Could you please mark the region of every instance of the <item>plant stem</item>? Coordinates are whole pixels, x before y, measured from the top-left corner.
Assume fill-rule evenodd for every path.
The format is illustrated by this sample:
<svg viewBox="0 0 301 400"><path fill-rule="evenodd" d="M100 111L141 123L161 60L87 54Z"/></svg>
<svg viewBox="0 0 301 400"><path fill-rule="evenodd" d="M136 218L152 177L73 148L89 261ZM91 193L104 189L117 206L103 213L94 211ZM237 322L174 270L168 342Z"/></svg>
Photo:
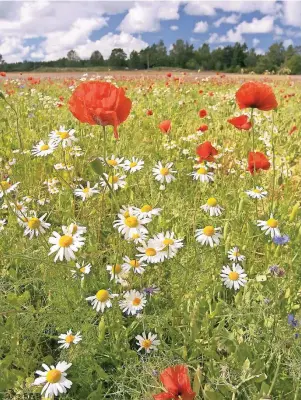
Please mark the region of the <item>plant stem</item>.
<svg viewBox="0 0 301 400"><path fill-rule="evenodd" d="M19 129L19 119L18 114L16 110L11 104L10 101L9 103L5 97L3 97L4 100L9 106L13 111L15 113L16 117L17 133L21 150L23 151L24 149L21 136Z"/></svg>
<svg viewBox="0 0 301 400"><path fill-rule="evenodd" d="M276 175L275 162L275 156L274 137L274 112L272 115L272 131L271 135L272 149L272 155L273 171L273 175L272 190L272 194L271 209L271 213L273 213L274 207L275 188L275 179Z"/></svg>
<svg viewBox="0 0 301 400"><path fill-rule="evenodd" d="M281 361L281 357L283 356L279 355L278 358L277 364L276 366L276 370L273 378L272 383L268 392L268 394L269 396L272 392L274 385L275 385L279 370Z"/></svg>

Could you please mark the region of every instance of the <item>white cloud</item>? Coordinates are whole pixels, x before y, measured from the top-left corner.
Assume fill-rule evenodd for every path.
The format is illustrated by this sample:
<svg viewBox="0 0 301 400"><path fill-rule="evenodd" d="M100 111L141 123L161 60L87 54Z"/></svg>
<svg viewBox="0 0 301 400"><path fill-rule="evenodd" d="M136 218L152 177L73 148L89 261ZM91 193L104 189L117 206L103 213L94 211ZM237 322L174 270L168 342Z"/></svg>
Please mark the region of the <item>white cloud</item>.
<svg viewBox="0 0 301 400"><path fill-rule="evenodd" d="M294 43L292 39L287 39L285 40L284 40L283 44L285 48L289 47L290 45L294 45Z"/></svg>
<svg viewBox="0 0 301 400"><path fill-rule="evenodd" d="M17 62L28 57L29 53L32 49L32 47L30 46L24 46L21 39L19 38L13 37L9 37L9 36L0 41L0 53L3 57L6 62Z"/></svg>
<svg viewBox="0 0 301 400"><path fill-rule="evenodd" d="M252 41L252 44L254 48L256 48L260 42L260 40L256 38L255 37Z"/></svg>
<svg viewBox="0 0 301 400"><path fill-rule="evenodd" d="M226 12L235 12L242 13L259 12L263 14L274 14L278 11L278 7L275 0L265 1L230 1L213 0L206 2L196 1L188 2L184 8L184 11L189 15L203 15L212 16L216 15L216 10L222 10Z"/></svg>
<svg viewBox="0 0 301 400"><path fill-rule="evenodd" d="M259 55L264 55L265 53L265 51L264 50L260 48L256 48L255 51L256 54Z"/></svg>
<svg viewBox="0 0 301 400"><path fill-rule="evenodd" d="M176 31L180 28L176 25L172 25L171 27L170 25L170 30L175 31Z"/></svg>
<svg viewBox="0 0 301 400"><path fill-rule="evenodd" d="M202 3L200 2L190 2L188 3L187 3L184 9L185 13L189 15L195 15L214 16L216 13L214 7L210 6L212 5Z"/></svg>
<svg viewBox="0 0 301 400"><path fill-rule="evenodd" d="M283 10L284 16L283 20L284 24L299 27L300 29L301 21L301 2L299 1L285 1L283 4Z"/></svg>
<svg viewBox="0 0 301 400"><path fill-rule="evenodd" d="M240 15L238 14L232 14L228 16L224 16L219 19L212 24L216 27L218 27L223 24L232 24L236 25L238 22L240 18Z"/></svg>
<svg viewBox="0 0 301 400"><path fill-rule="evenodd" d="M156 32L160 30L160 20L179 20L179 13L178 13L180 2L167 2L136 2L134 7L130 8L127 14L121 22L118 28L119 31L131 33L150 32Z"/></svg>
<svg viewBox="0 0 301 400"><path fill-rule="evenodd" d="M193 31L195 33L205 33L208 29L208 23L204 21L200 21L196 23Z"/></svg>

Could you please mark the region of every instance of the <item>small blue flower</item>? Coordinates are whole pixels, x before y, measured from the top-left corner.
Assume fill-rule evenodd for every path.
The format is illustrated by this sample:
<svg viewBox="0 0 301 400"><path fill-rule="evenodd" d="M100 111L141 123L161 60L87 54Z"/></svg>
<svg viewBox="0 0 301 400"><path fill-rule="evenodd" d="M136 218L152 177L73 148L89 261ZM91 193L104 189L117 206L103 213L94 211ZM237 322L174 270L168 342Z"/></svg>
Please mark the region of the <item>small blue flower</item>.
<svg viewBox="0 0 301 400"><path fill-rule="evenodd" d="M288 324L292 326L294 328L298 326L298 322L295 318L293 314L289 314L288 317Z"/></svg>
<svg viewBox="0 0 301 400"><path fill-rule="evenodd" d="M289 236L288 235L285 235L281 236L276 236L273 238L273 242L278 245L283 245L289 242L290 240Z"/></svg>

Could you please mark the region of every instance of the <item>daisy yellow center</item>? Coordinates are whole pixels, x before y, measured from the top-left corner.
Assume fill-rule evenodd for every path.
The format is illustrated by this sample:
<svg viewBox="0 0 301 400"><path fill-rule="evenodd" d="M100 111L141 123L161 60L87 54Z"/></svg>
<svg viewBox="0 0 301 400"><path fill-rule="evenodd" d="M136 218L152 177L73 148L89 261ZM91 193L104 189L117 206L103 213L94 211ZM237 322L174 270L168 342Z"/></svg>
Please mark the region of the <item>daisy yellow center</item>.
<svg viewBox="0 0 301 400"><path fill-rule="evenodd" d="M116 166L118 164L116 160L110 159L111 160L107 160L107 163L111 166Z"/></svg>
<svg viewBox="0 0 301 400"><path fill-rule="evenodd" d="M112 273L115 274L119 274L121 271L121 265L119 264L115 264L117 265L112 266Z"/></svg>
<svg viewBox="0 0 301 400"><path fill-rule="evenodd" d="M130 260L129 265L130 263L131 267L135 268L139 267L139 261L137 260Z"/></svg>
<svg viewBox="0 0 301 400"><path fill-rule="evenodd" d="M174 240L169 238L167 238L163 240L163 244L166 246L168 246L174 244Z"/></svg>
<svg viewBox="0 0 301 400"><path fill-rule="evenodd" d="M203 233L207 236L213 236L215 232L215 230L213 226L207 226L203 229Z"/></svg>
<svg viewBox="0 0 301 400"><path fill-rule="evenodd" d="M83 189L83 192L87 194L88 192L89 194L89 188L87 187Z"/></svg>
<svg viewBox="0 0 301 400"><path fill-rule="evenodd" d="M82 273L85 273L85 267L81 267L79 271Z"/></svg>
<svg viewBox="0 0 301 400"><path fill-rule="evenodd" d="M133 299L132 303L135 307L136 306L140 305L141 301L141 299L137 297Z"/></svg>
<svg viewBox="0 0 301 400"><path fill-rule="evenodd" d="M239 274L235 271L231 271L229 274L229 279L233 281L237 281L239 278Z"/></svg>
<svg viewBox="0 0 301 400"><path fill-rule="evenodd" d="M213 198L209 198L207 201L207 205L211 207L215 207L217 205L217 201L216 199L212 197Z"/></svg>
<svg viewBox="0 0 301 400"><path fill-rule="evenodd" d="M133 167L137 166L137 162L131 162L130 164L130 168L135 168Z"/></svg>
<svg viewBox="0 0 301 400"><path fill-rule="evenodd" d="M138 233L134 233L132 236L132 239L136 239L140 238L140 235Z"/></svg>
<svg viewBox="0 0 301 400"><path fill-rule="evenodd" d="M271 228L276 228L278 225L278 221L276 219L272 218L271 218L267 221L267 225Z"/></svg>
<svg viewBox="0 0 301 400"><path fill-rule="evenodd" d="M69 132L63 131L65 132L59 132L58 135L59 135L61 139L66 139L70 137L70 136Z"/></svg>
<svg viewBox="0 0 301 400"><path fill-rule="evenodd" d="M96 294L96 299L101 302L106 302L109 298L109 292L107 290L101 289L103 290L99 290Z"/></svg>
<svg viewBox="0 0 301 400"><path fill-rule="evenodd" d="M51 369L53 370L48 371L46 375L46 378L47 382L52 383L56 383L60 381L62 375L61 371L60 371L56 369Z"/></svg>
<svg viewBox="0 0 301 400"><path fill-rule="evenodd" d="M146 349L149 349L151 346L152 345L152 341L148 339L146 339L142 341L141 346Z"/></svg>
<svg viewBox="0 0 301 400"><path fill-rule="evenodd" d="M206 169L202 167L197 170L197 174L203 175L206 174Z"/></svg>
<svg viewBox="0 0 301 400"><path fill-rule="evenodd" d="M253 192L256 193L261 193L261 190L259 189L254 189Z"/></svg>
<svg viewBox="0 0 301 400"><path fill-rule="evenodd" d="M116 176L110 176L109 178L109 182L110 184L114 184L118 182L119 178Z"/></svg>
<svg viewBox="0 0 301 400"><path fill-rule="evenodd" d="M40 149L42 151L48 150L49 149L49 145L45 144L41 146Z"/></svg>
<svg viewBox="0 0 301 400"><path fill-rule="evenodd" d="M69 334L71 335L67 335L65 339L66 343L72 343L74 341L75 337L76 336Z"/></svg>
<svg viewBox="0 0 301 400"><path fill-rule="evenodd" d="M11 186L12 185L8 182L6 181L1 181L1 185L3 190L6 190L10 188Z"/></svg>
<svg viewBox="0 0 301 400"><path fill-rule="evenodd" d="M157 253L155 249L153 248L147 248L145 252L146 255L149 256L155 256Z"/></svg>
<svg viewBox="0 0 301 400"><path fill-rule="evenodd" d="M59 246L62 247L68 247L73 243L73 239L72 236L67 235L63 235L59 240Z"/></svg>
<svg viewBox="0 0 301 400"><path fill-rule="evenodd" d="M160 170L160 174L164 176L168 175L169 173L169 169L167 168L163 168Z"/></svg>
<svg viewBox="0 0 301 400"><path fill-rule="evenodd" d="M129 211L125 211L124 213L124 217L127 218L130 216Z"/></svg>
<svg viewBox="0 0 301 400"><path fill-rule="evenodd" d="M130 216L125 219L125 223L128 227L133 228L137 227L138 225L138 219L134 216Z"/></svg>
<svg viewBox="0 0 301 400"><path fill-rule="evenodd" d="M152 206L148 205L145 205L141 208L141 212L147 212L152 211L153 207L152 209Z"/></svg>
<svg viewBox="0 0 301 400"><path fill-rule="evenodd" d="M16 204L16 208L19 210L23 209L22 208L22 204Z"/></svg>
<svg viewBox="0 0 301 400"><path fill-rule="evenodd" d="M233 254L234 258L235 257L241 256L240 255L239 251L234 251Z"/></svg>
<svg viewBox="0 0 301 400"><path fill-rule="evenodd" d="M40 227L41 223L39 219L35 217L31 218L30 218L27 223L29 228L32 229L38 229Z"/></svg>

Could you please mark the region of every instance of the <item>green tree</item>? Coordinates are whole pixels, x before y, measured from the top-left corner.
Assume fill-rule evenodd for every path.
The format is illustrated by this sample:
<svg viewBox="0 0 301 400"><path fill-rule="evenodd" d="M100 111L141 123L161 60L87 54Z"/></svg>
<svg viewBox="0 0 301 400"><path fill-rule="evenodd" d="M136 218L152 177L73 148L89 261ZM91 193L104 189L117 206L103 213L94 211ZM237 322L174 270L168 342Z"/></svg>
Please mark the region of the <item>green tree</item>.
<svg viewBox="0 0 301 400"><path fill-rule="evenodd" d="M210 48L208 44L206 43L204 43L199 49L195 51L195 59L199 65L203 70L207 70L209 69L210 61L210 56L211 58L210 52Z"/></svg>
<svg viewBox="0 0 301 400"><path fill-rule="evenodd" d="M185 68L186 63L191 59L194 58L194 50L193 45L189 45L188 42L185 42L179 38L173 46L172 50L170 52L170 60L172 65L178 67Z"/></svg>
<svg viewBox="0 0 301 400"><path fill-rule="evenodd" d="M108 61L109 66L118 68L127 66L127 58L126 54L122 48L117 48L113 49L109 58Z"/></svg>
<svg viewBox="0 0 301 400"><path fill-rule="evenodd" d="M139 69L143 67L143 65L141 61L140 56L138 52L134 50L134 51L131 52L129 57L128 64L131 69Z"/></svg>
<svg viewBox="0 0 301 400"><path fill-rule="evenodd" d="M268 59L270 64L270 68L276 70L274 69L278 69L285 60L285 49L282 42L278 43L275 43L269 47L267 54L266 52L266 56Z"/></svg>
<svg viewBox="0 0 301 400"><path fill-rule="evenodd" d="M258 57L255 51L256 50L252 48L247 54L245 60L245 66L248 68L253 68L255 67L257 63Z"/></svg>
<svg viewBox="0 0 301 400"><path fill-rule="evenodd" d="M69 51L68 51L67 55L67 59L70 61L80 61L80 57L78 55L75 50L71 50Z"/></svg>
<svg viewBox="0 0 301 400"><path fill-rule="evenodd" d="M92 65L95 66L103 66L104 64L104 59L101 53L97 50L91 54L90 60Z"/></svg>
<svg viewBox="0 0 301 400"><path fill-rule="evenodd" d="M301 55L297 54L295 54L287 61L286 65L291 71L292 74L301 74Z"/></svg>
<svg viewBox="0 0 301 400"><path fill-rule="evenodd" d="M5 61L3 58L2 54L0 54L0 65L2 65L6 62Z"/></svg>

